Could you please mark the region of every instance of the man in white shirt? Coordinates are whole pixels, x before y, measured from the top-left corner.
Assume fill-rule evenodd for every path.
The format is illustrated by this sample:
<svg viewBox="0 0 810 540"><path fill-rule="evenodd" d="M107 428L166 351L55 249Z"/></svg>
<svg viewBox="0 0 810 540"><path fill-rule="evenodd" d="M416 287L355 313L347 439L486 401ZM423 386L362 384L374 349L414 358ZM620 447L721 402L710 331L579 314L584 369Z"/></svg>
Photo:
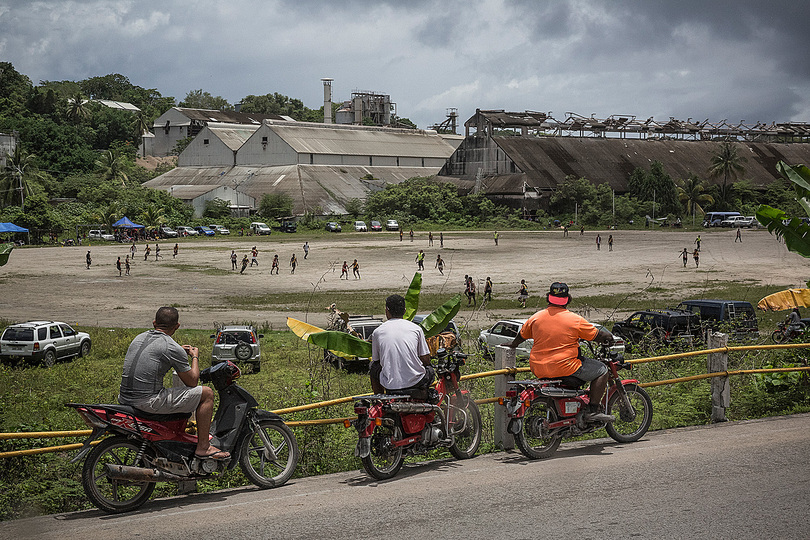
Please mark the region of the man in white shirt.
<svg viewBox="0 0 810 540"><path fill-rule="evenodd" d="M391 295L386 300L386 321L372 333L372 362L370 366L370 373L372 389L375 394L421 388L427 389L434 379L435 373L430 364L430 352L422 328L413 322L403 319L405 311L405 299L399 295Z"/></svg>

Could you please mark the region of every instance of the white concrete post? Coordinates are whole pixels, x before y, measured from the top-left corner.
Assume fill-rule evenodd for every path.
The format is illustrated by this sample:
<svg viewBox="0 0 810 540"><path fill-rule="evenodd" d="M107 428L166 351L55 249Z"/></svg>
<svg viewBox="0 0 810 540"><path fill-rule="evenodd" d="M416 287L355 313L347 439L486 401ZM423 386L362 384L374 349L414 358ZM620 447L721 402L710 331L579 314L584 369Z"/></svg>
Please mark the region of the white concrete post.
<svg viewBox="0 0 810 540"><path fill-rule="evenodd" d="M508 419L505 408L496 403L494 405L494 441L496 446L500 446L505 450L510 450L514 448L514 437L507 430ZM516 358L515 349L504 346L497 346L495 349L495 369L515 368L516 364ZM514 380L514 375L510 374L495 376L495 397L500 397L505 395L507 388L507 381Z"/></svg>
<svg viewBox="0 0 810 540"><path fill-rule="evenodd" d="M711 379L711 397L712 401L711 422L726 422L725 410L730 404L730 389L728 376L719 376ZM728 352L720 352L707 355L707 372L712 373L728 371ZM709 334L708 345L710 349L726 347L728 342L728 335L723 333L717 333L713 332Z"/></svg>

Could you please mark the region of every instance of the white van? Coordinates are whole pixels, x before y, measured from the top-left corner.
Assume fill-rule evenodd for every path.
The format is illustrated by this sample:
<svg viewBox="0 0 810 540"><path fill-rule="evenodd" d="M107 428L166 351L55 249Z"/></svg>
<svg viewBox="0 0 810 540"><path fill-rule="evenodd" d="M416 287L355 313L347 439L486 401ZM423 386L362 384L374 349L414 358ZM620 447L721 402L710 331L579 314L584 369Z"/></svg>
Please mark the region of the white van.
<svg viewBox="0 0 810 540"><path fill-rule="evenodd" d="M270 235L272 231L269 226L265 223L261 222L252 222L250 227L253 234L256 235Z"/></svg>

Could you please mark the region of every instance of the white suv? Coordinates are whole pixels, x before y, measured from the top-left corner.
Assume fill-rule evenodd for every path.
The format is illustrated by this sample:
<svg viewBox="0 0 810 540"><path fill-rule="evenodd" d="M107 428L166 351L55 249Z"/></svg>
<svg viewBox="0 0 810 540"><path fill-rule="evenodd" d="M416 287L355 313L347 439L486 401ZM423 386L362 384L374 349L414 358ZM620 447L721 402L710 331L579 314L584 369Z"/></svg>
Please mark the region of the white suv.
<svg viewBox="0 0 810 540"><path fill-rule="evenodd" d="M224 326L218 329L216 334L210 336L214 341L212 353L212 365L228 360L235 362L245 362L251 365L253 374L260 372L261 362L260 339L264 337L263 334L259 334L253 326L238 326Z"/></svg>
<svg viewBox="0 0 810 540"><path fill-rule="evenodd" d="M47 367L52 367L58 360L78 356L83 357L89 354L91 346L91 340L89 334L82 332L78 332L66 323L51 321L31 321L25 323L15 324L7 327L0 338L0 360L40 362Z"/></svg>

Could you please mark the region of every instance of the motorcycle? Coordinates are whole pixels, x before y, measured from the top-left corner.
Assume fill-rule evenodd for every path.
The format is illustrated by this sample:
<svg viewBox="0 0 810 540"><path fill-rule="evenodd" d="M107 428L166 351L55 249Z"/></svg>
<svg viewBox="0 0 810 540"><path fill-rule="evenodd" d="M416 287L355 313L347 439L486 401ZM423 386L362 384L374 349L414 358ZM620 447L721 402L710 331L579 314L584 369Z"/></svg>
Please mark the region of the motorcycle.
<svg viewBox="0 0 810 540"><path fill-rule="evenodd" d="M549 379L514 381L507 383L512 387L500 401L501 406L505 404L509 420L508 431L515 436L515 443L524 455L531 459L547 458L557 449L563 438L574 437L593 432L604 427L611 438L624 443L637 441L646 433L651 423L653 411L650 397L635 379L620 379L618 373L622 369L631 369L632 365L625 362L622 354L610 351L610 347L602 345L595 354L596 358L607 365L610 378L607 392L602 401L602 411L615 418L611 421L586 421L584 417L589 401L587 389L579 388L583 383L577 379L566 377L556 380Z"/></svg>
<svg viewBox="0 0 810 540"><path fill-rule="evenodd" d="M190 413L168 414L151 414L126 405L69 403L93 431L71 463L77 463L86 457L82 472L82 485L90 501L100 509L109 513L121 513L139 508L151 495L157 482L178 482L209 478L234 468L238 462L246 477L257 486L264 488L278 487L287 482L294 472L300 454L294 434L278 415L258 408L258 403L246 390L235 383L242 373L236 365L229 361L204 369L200 374L201 383L212 383L219 394L219 405L211 426L212 444L232 455L227 460L195 457L197 436L187 427ZM111 435L94 445L94 441L106 435Z"/></svg>
<svg viewBox="0 0 810 540"><path fill-rule="evenodd" d="M425 396L398 394L384 394L356 397L354 409L358 419L345 421L345 427L356 427L359 437L354 456L360 457L364 468L369 475L378 480L393 478L402 467L406 455L422 454L437 448L446 447L456 459L468 459L475 455L481 440L481 420L479 408L467 390L461 390L459 386L460 369L468 355L439 348L436 353L437 359L436 371L438 382Z"/></svg>
<svg viewBox="0 0 810 540"><path fill-rule="evenodd" d="M799 328L792 328L785 322L778 323L778 329L772 333L771 340L776 344L788 343L790 341L803 335L806 329L805 325L802 322Z"/></svg>

